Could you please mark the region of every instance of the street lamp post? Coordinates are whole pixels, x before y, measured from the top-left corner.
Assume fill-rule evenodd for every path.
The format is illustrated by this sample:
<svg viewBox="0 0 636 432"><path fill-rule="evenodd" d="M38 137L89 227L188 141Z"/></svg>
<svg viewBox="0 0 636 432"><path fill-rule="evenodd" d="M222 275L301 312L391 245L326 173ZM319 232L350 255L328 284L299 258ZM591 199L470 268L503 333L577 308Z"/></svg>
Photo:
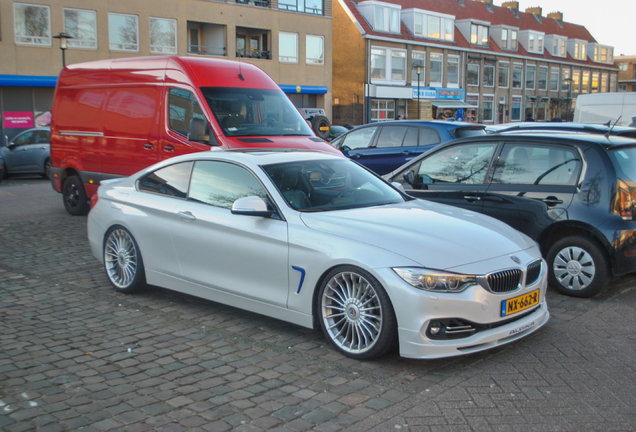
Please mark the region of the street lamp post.
<svg viewBox="0 0 636 432"><path fill-rule="evenodd" d="M65 51L68 47L67 45L67 41L68 39L72 39L73 37L69 35L64 32L61 32L57 35L52 37L60 40L60 48L62 52L63 67L65 67Z"/></svg>
<svg viewBox="0 0 636 432"><path fill-rule="evenodd" d="M417 95L418 107L418 120L420 120L421 119L420 114L420 77L422 70L421 65L419 65L416 67L416 71L418 79L418 83L417 87L418 91Z"/></svg>
<svg viewBox="0 0 636 432"><path fill-rule="evenodd" d="M569 77L564 79L564 81L568 82L568 101L566 115L566 121L570 121L570 114L572 99L572 85L573 79Z"/></svg>

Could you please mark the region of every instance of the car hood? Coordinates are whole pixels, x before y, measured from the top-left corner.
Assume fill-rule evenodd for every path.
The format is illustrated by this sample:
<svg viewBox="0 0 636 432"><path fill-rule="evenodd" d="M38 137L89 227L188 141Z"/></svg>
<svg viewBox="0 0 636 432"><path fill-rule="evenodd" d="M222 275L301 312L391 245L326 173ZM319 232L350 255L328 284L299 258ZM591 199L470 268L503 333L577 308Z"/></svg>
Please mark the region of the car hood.
<svg viewBox="0 0 636 432"><path fill-rule="evenodd" d="M537 245L533 240L496 219L473 212L445 205L419 200L397 204L367 208L315 213L302 213L301 218L305 225L314 230L384 249L412 260L425 267L439 269L448 269L463 265L486 260L527 249Z"/></svg>

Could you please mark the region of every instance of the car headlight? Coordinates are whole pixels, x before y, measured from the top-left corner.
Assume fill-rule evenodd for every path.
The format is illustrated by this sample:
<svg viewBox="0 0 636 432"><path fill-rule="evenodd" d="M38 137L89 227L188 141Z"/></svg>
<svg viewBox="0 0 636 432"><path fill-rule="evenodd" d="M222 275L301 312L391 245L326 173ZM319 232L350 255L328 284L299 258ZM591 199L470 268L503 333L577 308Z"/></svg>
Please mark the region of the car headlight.
<svg viewBox="0 0 636 432"><path fill-rule="evenodd" d="M467 287L478 283L475 275L470 275L458 274L431 269L417 268L401 267L393 269L402 279L413 287L429 291L438 292L461 292Z"/></svg>

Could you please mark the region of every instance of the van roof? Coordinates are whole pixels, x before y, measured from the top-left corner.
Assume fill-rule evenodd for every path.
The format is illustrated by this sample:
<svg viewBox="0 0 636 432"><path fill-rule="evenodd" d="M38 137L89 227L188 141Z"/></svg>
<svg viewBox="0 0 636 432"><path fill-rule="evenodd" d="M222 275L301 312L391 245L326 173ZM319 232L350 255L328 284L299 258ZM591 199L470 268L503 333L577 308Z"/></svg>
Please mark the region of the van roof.
<svg viewBox="0 0 636 432"><path fill-rule="evenodd" d="M192 84L198 87L230 87L272 89L279 90L280 88L271 78L258 67L248 63L224 59L178 56L155 56L101 60L69 65L60 73L59 85L68 86L104 83L104 74L109 74L108 82L116 82L122 80L119 72L132 71L163 71L161 78L154 74L137 74L130 80L136 82L162 80L166 78L165 70L174 70L182 72L192 80ZM168 76L167 81L175 79Z"/></svg>

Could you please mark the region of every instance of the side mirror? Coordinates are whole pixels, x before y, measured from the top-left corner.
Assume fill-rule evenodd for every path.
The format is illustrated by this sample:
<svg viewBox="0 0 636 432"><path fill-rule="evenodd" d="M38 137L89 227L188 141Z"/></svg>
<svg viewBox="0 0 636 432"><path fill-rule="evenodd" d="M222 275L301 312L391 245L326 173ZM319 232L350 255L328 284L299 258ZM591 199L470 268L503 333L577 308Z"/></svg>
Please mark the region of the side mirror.
<svg viewBox="0 0 636 432"><path fill-rule="evenodd" d="M404 181L411 185L413 185L415 182L415 174L413 170L410 170L403 175Z"/></svg>
<svg viewBox="0 0 636 432"><path fill-rule="evenodd" d="M10 142L7 144L7 148L10 148L8 149L13 150L14 147L15 149L15 145L16 146L14 142Z"/></svg>
<svg viewBox="0 0 636 432"><path fill-rule="evenodd" d="M251 196L238 199L233 203L231 210L232 214L262 217L270 217L274 214L274 210L269 210L267 205L263 199L257 196Z"/></svg>
<svg viewBox="0 0 636 432"><path fill-rule="evenodd" d="M194 118L190 120L189 131L187 139L191 141L201 142L207 144L214 145L218 145L216 139L211 133L209 124L206 120L198 118Z"/></svg>

